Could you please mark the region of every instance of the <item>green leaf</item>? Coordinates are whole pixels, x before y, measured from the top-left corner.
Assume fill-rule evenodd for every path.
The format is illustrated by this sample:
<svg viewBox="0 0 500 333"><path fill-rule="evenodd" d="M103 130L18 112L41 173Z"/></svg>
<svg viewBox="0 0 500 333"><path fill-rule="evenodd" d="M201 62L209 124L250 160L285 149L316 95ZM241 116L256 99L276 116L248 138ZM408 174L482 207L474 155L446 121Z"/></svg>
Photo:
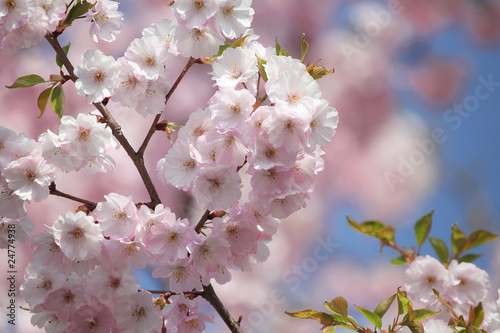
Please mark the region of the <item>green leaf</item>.
<svg viewBox="0 0 500 333"><path fill-rule="evenodd" d="M10 89L17 88L24 88L33 86L42 83L49 82L44 80L41 76L34 74L30 74L32 75L28 75L20 77L10 86L6 86L6 88Z"/></svg>
<svg viewBox="0 0 500 333"><path fill-rule="evenodd" d="M455 225L453 225L452 228L451 241L452 249L452 253L454 254L461 253L463 250L465 246L467 238L465 234Z"/></svg>
<svg viewBox="0 0 500 333"><path fill-rule="evenodd" d="M64 50L65 55L67 55L70 47L71 43L69 43L63 47L62 48L63 52ZM56 57L56 63L61 69L63 65L63 64L61 60L57 54Z"/></svg>
<svg viewBox="0 0 500 333"><path fill-rule="evenodd" d="M330 326L324 326L321 331L323 333L334 333L336 328L337 327L332 325Z"/></svg>
<svg viewBox="0 0 500 333"><path fill-rule="evenodd" d="M302 63L303 63L307 54L309 47L309 46L305 39L305 33L302 34L301 47L301 59L300 59Z"/></svg>
<svg viewBox="0 0 500 333"><path fill-rule="evenodd" d="M342 297L336 297L330 302L324 302L324 306L330 311L338 313L345 317L349 316L348 315L348 304L346 300Z"/></svg>
<svg viewBox="0 0 500 333"><path fill-rule="evenodd" d="M484 230L478 230L474 232L467 238L467 239L464 247L462 252L464 252L478 246L494 240L500 237L499 235L496 235L488 231Z"/></svg>
<svg viewBox="0 0 500 333"><path fill-rule="evenodd" d="M57 86L52 87L49 98L52 109L53 109L59 118L63 117L65 98L64 93L62 87L59 85L55 85Z"/></svg>
<svg viewBox="0 0 500 333"><path fill-rule="evenodd" d="M39 116L37 117L39 118L42 116L45 110L47 103L49 99L52 88L50 87L41 92L39 96L37 101L37 105L39 109L41 112Z"/></svg>
<svg viewBox="0 0 500 333"><path fill-rule="evenodd" d="M459 263L463 262L467 262L471 263L483 255L481 254L468 254L461 256L458 260Z"/></svg>
<svg viewBox="0 0 500 333"><path fill-rule="evenodd" d="M429 237L429 240L441 263L446 264L448 263L449 259L449 252L446 244L442 240L437 238Z"/></svg>
<svg viewBox="0 0 500 333"><path fill-rule="evenodd" d="M408 327L412 333L424 333L424 329L422 324L420 322L416 321L412 321L410 322L406 322L404 325Z"/></svg>
<svg viewBox="0 0 500 333"><path fill-rule="evenodd" d="M377 231L375 234L376 237L382 240L386 240L390 243L394 243L395 239L395 228L392 226L385 226L385 227Z"/></svg>
<svg viewBox="0 0 500 333"><path fill-rule="evenodd" d="M327 70L324 66L320 65L318 66L308 67L307 70L309 74L313 77L313 79L317 80L325 76L333 74L335 72L335 68L330 69L332 70Z"/></svg>
<svg viewBox="0 0 500 333"><path fill-rule="evenodd" d="M415 309L417 310L413 310L413 314L414 318L411 320L409 321L420 321L425 319L430 318L436 315L442 311L435 311L428 309ZM408 313L403 319L403 322L408 321L409 319Z"/></svg>
<svg viewBox="0 0 500 333"><path fill-rule="evenodd" d="M354 305L365 317L377 327L380 329L381 329L382 323L382 321L380 317L376 314L364 308Z"/></svg>
<svg viewBox="0 0 500 333"><path fill-rule="evenodd" d="M347 215L346 216L350 226L359 232L382 240L386 240L391 243L394 242L394 232L395 230L393 226L388 226L381 222L372 220L363 222L359 224L353 220Z"/></svg>
<svg viewBox="0 0 500 333"><path fill-rule="evenodd" d="M409 303L411 307L411 302L408 300L406 291L402 291L398 290L402 287L398 287L397 292L398 310L398 314L400 315L404 314L408 312L408 305Z"/></svg>
<svg viewBox="0 0 500 333"><path fill-rule="evenodd" d="M404 265L408 263L405 256L403 255L400 256L391 260L391 262L392 264L397 266Z"/></svg>
<svg viewBox="0 0 500 333"><path fill-rule="evenodd" d="M233 48L239 47L243 46L245 41L248 36L250 36L250 34L248 34L240 38L233 43L231 44Z"/></svg>
<svg viewBox="0 0 500 333"><path fill-rule="evenodd" d="M267 73L266 73L264 65L267 63L266 61L262 59L257 57L258 65L259 72L265 83L266 82L268 81Z"/></svg>
<svg viewBox="0 0 500 333"><path fill-rule="evenodd" d="M424 243L428 236L431 229L432 221L432 216L434 211L432 210L429 214L425 215L417 221L414 227L417 243L419 247Z"/></svg>
<svg viewBox="0 0 500 333"><path fill-rule="evenodd" d="M473 309L475 320L474 318L473 326L475 327L479 327L482 323L484 319L484 312L482 304L482 302L481 302Z"/></svg>
<svg viewBox="0 0 500 333"><path fill-rule="evenodd" d="M375 314L382 318L388 310L392 304L396 296L396 294L393 294L388 298L378 304L374 311Z"/></svg>
<svg viewBox="0 0 500 333"><path fill-rule="evenodd" d="M71 25L73 21L77 19L79 17L86 14L91 8L95 6L96 3L90 3L85 0L83 2L81 1L77 1L74 6L70 9L62 25L63 29Z"/></svg>
<svg viewBox="0 0 500 333"><path fill-rule="evenodd" d="M325 313L309 309L305 310L304 310L297 312L284 312L288 315L295 318L308 319L312 319L316 320L321 324L326 326L328 325L332 325L334 321L334 319L332 315Z"/></svg>
<svg viewBox="0 0 500 333"><path fill-rule="evenodd" d="M277 40L277 38L275 39L276 55L279 56L290 56L288 52L286 50L282 49Z"/></svg>

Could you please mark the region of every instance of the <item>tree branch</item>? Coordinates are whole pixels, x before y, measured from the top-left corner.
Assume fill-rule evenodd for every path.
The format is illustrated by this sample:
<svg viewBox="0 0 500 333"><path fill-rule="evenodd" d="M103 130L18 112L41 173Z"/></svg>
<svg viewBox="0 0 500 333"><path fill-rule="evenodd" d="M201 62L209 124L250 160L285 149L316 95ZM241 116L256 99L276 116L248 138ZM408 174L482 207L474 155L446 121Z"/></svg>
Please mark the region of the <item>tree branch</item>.
<svg viewBox="0 0 500 333"><path fill-rule="evenodd" d="M161 201L154 185L145 166L144 160L143 156L136 153L124 135L120 126L113 117L107 108L103 103L99 102L93 104L96 108L103 116L110 127L114 136L120 143L134 163L149 194L152 202L146 204L148 207L153 208L161 202Z"/></svg>
<svg viewBox="0 0 500 333"><path fill-rule="evenodd" d="M157 204L161 203L159 196L145 166L143 156L136 153L135 151L123 134L121 127L112 116L106 106L101 102L92 103L96 109L102 114L116 139L118 140L129 156L132 160L137 169L148 192L151 199L150 203L146 204L149 208L154 208ZM77 78L74 74L74 68L67 56L62 49L56 37L51 34L47 34L45 37L53 48L61 60L64 66L68 71L71 76L74 82Z"/></svg>
<svg viewBox="0 0 500 333"><path fill-rule="evenodd" d="M243 333L240 327L238 322L233 319L228 311L218 297L213 288L211 284L205 286L201 296L207 300L215 309L219 315L223 320L226 324L232 333Z"/></svg>
<svg viewBox="0 0 500 333"><path fill-rule="evenodd" d="M206 210L201 218L195 227L195 231L199 234L201 231L205 223L209 218L210 212L210 210Z"/></svg>
<svg viewBox="0 0 500 333"><path fill-rule="evenodd" d="M96 207L97 204L91 201L73 196L69 194L60 191L56 189L56 185L55 182L51 182L49 186L49 194L57 196L62 197L78 202L82 203L89 207L89 208L92 212Z"/></svg>
<svg viewBox="0 0 500 333"><path fill-rule="evenodd" d="M200 63L201 61L192 57L190 57L186 65L168 92L165 99L165 104L166 104L177 87L191 66L195 63ZM143 156L146 148L148 144L156 129L156 125L157 125L161 116L161 113L155 116L155 118L142 144L136 153L140 156Z"/></svg>
<svg viewBox="0 0 500 333"><path fill-rule="evenodd" d="M76 81L77 77L74 73L74 68L69 59L66 55L62 48L57 39L53 34L49 33L45 34L45 38L49 43L55 51L57 55L58 55L64 66L67 70L70 76L72 81Z"/></svg>

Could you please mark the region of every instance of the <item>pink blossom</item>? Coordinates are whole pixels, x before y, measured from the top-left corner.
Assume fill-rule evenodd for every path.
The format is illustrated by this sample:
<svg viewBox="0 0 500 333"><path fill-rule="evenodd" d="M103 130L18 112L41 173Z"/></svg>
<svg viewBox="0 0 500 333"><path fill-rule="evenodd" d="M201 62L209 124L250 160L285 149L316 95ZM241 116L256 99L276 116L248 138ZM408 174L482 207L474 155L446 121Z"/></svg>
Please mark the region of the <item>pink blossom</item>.
<svg viewBox="0 0 500 333"><path fill-rule="evenodd" d="M445 292L445 283L448 278L448 271L438 260L428 255L424 257L417 257L409 266L405 272L405 287L410 298L428 305L437 302L437 299L432 290L433 287L440 292Z"/></svg>
<svg viewBox="0 0 500 333"><path fill-rule="evenodd" d="M232 208L237 203L241 196L241 189L242 185L240 176L237 172L235 167L219 165L215 167L205 168L201 168L199 174L195 179L192 192L196 199L197 203L205 209L214 210L220 210Z"/></svg>
<svg viewBox="0 0 500 333"><path fill-rule="evenodd" d="M115 193L110 193L109 195L105 195L106 202L99 202L94 212L94 217L99 223L101 229L106 236L109 236L115 239L126 238L135 234L139 222L137 216L137 210L133 202L131 196L127 197L119 195Z"/></svg>
<svg viewBox="0 0 500 333"><path fill-rule="evenodd" d="M55 180L55 167L51 164L47 163L45 159L39 155L32 155L28 156L22 157L9 163L6 168L2 171L2 175L8 183L8 187L14 191L14 194L18 195L23 200L31 200L40 201L46 199L49 194L49 186L51 182Z"/></svg>
<svg viewBox="0 0 500 333"><path fill-rule="evenodd" d="M98 0L95 5L86 13L86 21L92 22L89 32L94 41L97 42L101 40L108 42L112 42L116 39L116 35L120 33L123 25L123 13L118 10L119 2L108 0Z"/></svg>
<svg viewBox="0 0 500 333"><path fill-rule="evenodd" d="M104 239L102 235L101 231L95 223L93 218L82 212L74 213L69 212L60 215L58 220L54 224L52 228L53 233L56 244L60 247L62 252L71 260L77 261L95 258L101 253L101 241Z"/></svg>
<svg viewBox="0 0 500 333"><path fill-rule="evenodd" d="M123 297L120 301L116 302L113 311L119 329L127 333L135 333L150 332L161 324L160 315L154 308L152 295L149 292L142 290L134 294Z"/></svg>

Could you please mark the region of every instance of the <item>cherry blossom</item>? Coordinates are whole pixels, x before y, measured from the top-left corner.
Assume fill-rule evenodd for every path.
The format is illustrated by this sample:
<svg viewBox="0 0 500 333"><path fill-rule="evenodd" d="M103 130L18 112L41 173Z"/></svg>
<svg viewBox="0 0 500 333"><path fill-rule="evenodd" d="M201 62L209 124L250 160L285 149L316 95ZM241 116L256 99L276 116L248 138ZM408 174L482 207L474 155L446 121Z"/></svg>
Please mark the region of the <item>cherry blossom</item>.
<svg viewBox="0 0 500 333"><path fill-rule="evenodd" d="M80 260L91 259L99 255L101 251L101 242L103 238L101 231L95 223L92 217L88 216L83 212L74 213L70 212L58 216L59 218L52 227L52 231L56 244L60 247L62 252L71 260Z"/></svg>
<svg viewBox="0 0 500 333"><path fill-rule="evenodd" d="M97 42L101 40L108 42L112 42L116 39L116 35L120 33L123 25L123 13L118 10L118 2L110 0L98 0L94 6L86 13L86 20L92 22L90 26L89 32L94 41Z"/></svg>
<svg viewBox="0 0 500 333"><path fill-rule="evenodd" d="M119 74L120 66L112 56L107 56L97 49L95 50L87 50L82 56L77 67L75 69L75 74L79 77L75 84L78 94L82 95L86 95L89 104L96 102L102 101L104 98L112 96L114 89L116 80Z"/></svg>
<svg viewBox="0 0 500 333"><path fill-rule="evenodd" d="M252 0L219 0L219 9L215 15L215 21L225 37L232 39L240 37L250 26L255 12L253 8L251 8Z"/></svg>

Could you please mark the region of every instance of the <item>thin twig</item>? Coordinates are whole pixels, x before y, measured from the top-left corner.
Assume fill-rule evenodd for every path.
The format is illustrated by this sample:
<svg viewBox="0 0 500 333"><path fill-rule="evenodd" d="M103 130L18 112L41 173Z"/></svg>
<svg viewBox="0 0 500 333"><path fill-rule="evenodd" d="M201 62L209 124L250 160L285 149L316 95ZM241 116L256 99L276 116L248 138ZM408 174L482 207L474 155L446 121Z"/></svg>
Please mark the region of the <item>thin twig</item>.
<svg viewBox="0 0 500 333"><path fill-rule="evenodd" d="M95 209L97 204L91 201L74 196L60 191L56 189L56 185L55 182L51 182L49 186L49 194L57 196L62 197L78 202L82 203L89 207L91 211Z"/></svg>
<svg viewBox="0 0 500 333"><path fill-rule="evenodd" d="M200 62L199 60L192 57L191 56L186 65L168 92L165 99L165 104L166 104L187 72L191 66L195 63ZM143 156L146 148L148 144L156 129L156 125L157 125L161 116L161 113L155 117L151 126L143 142L137 152L138 156Z"/></svg>
<svg viewBox="0 0 500 333"><path fill-rule="evenodd" d="M210 212L211 211L207 209L204 213L203 215L195 227L195 231L198 233L200 233L205 223L209 218Z"/></svg>
<svg viewBox="0 0 500 333"><path fill-rule="evenodd" d="M72 81L76 81L78 78L74 73L74 68L69 59L66 55L56 37L50 33L45 34L45 38L56 52L64 66L67 70L70 76Z"/></svg>
<svg viewBox="0 0 500 333"><path fill-rule="evenodd" d="M229 329L232 333L243 333L237 321L233 319L228 311L218 297L213 288L211 284L204 286L204 290L201 295L204 298L211 304L226 324Z"/></svg>
<svg viewBox="0 0 500 333"><path fill-rule="evenodd" d="M99 102L97 103L93 103L97 110L102 114L116 139L118 140L129 156L132 160L138 171L142 179L151 198L151 202L146 204L148 207L153 208L161 202L160 198L145 166L144 160L143 156L136 153L124 135L120 126L113 117L105 105Z"/></svg>

